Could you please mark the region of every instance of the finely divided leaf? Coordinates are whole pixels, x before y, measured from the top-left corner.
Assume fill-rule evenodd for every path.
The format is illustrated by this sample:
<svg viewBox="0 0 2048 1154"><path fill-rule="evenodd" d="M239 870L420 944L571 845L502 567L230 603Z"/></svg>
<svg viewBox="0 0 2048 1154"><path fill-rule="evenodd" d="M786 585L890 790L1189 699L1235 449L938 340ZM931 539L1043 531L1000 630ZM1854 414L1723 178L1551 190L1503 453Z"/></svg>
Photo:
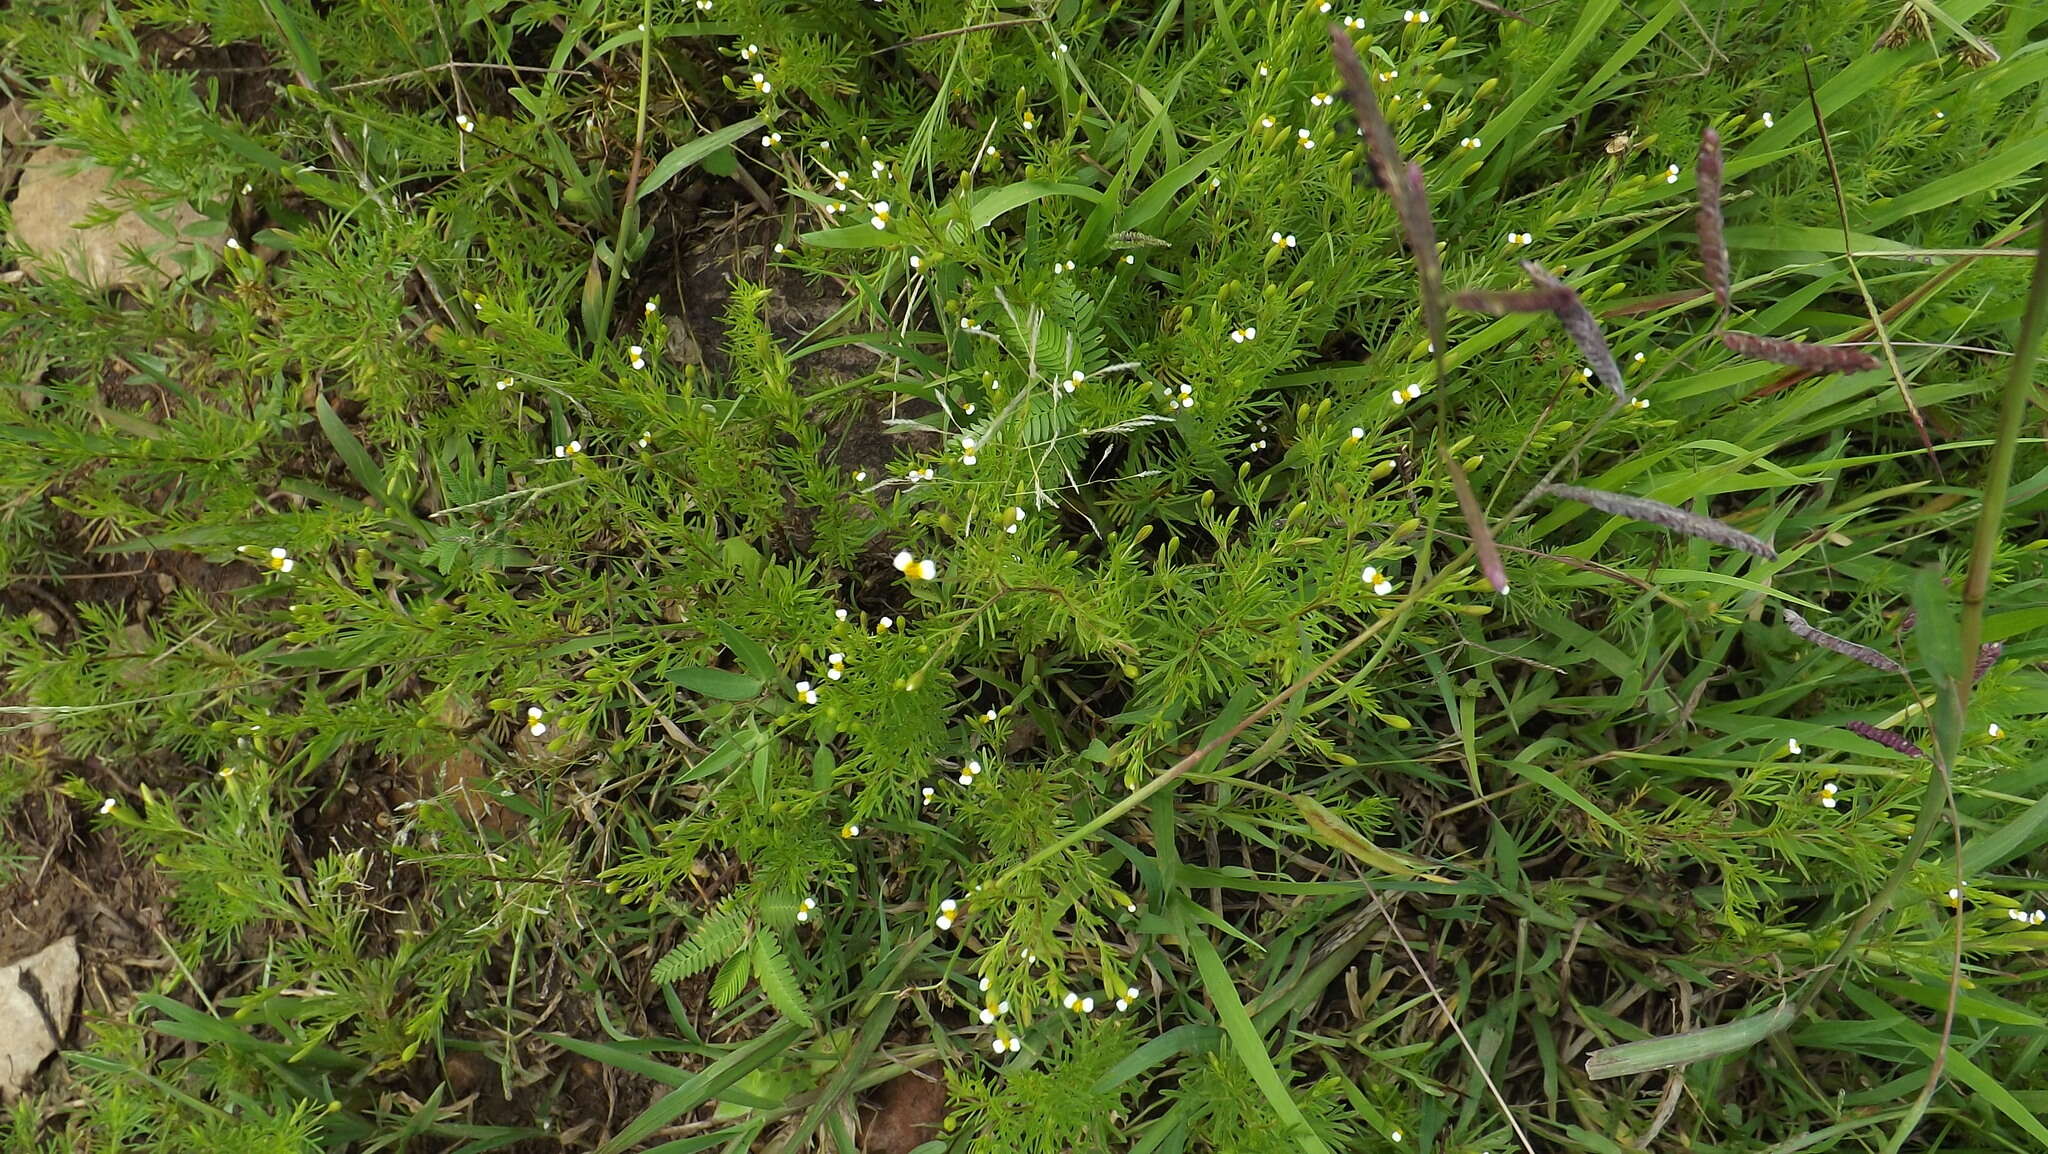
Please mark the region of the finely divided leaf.
<svg viewBox="0 0 2048 1154"><path fill-rule="evenodd" d="M1607 513L1653 524L1674 531L1745 552L1769 560L1775 560L1779 555L1770 544L1723 522L1652 500L1574 486L1546 484L1537 495L1560 497L1578 502Z"/></svg>
<svg viewBox="0 0 2048 1154"><path fill-rule="evenodd" d="M748 931L748 919L741 910L729 902L722 902L703 918L687 937L658 962L650 977L656 983L665 984L693 976L734 955L745 945Z"/></svg>

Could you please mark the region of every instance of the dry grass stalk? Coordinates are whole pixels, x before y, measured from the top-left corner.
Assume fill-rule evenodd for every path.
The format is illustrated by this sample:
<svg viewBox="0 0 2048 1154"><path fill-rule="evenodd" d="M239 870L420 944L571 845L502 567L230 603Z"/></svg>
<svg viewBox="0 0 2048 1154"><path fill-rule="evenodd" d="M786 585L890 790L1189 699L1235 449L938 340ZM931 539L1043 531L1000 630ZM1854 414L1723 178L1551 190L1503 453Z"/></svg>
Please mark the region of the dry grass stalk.
<svg viewBox="0 0 2048 1154"><path fill-rule="evenodd" d="M1924 750L1908 739L1892 730L1880 728L1861 721L1849 721L1844 724L1845 729L1906 755L1925 759L1927 756Z"/></svg>

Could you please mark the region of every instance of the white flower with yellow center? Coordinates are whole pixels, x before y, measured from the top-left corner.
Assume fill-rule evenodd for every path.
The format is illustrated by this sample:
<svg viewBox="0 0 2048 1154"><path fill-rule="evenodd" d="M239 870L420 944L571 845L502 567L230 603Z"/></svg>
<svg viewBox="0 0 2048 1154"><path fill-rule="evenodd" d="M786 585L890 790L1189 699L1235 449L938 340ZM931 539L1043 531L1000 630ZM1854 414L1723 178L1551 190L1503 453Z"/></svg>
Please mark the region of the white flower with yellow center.
<svg viewBox="0 0 2048 1154"><path fill-rule="evenodd" d="M828 667L827 676L829 680L837 681L843 678L846 672L845 657L844 653L835 652L828 655Z"/></svg>
<svg viewBox="0 0 2048 1154"><path fill-rule="evenodd" d="M1393 584L1374 566L1366 566L1362 572L1363 583L1368 586L1375 595L1384 596L1391 594L1394 589Z"/></svg>
<svg viewBox="0 0 2048 1154"><path fill-rule="evenodd" d="M1824 808L1833 809L1837 808L1839 801L1839 788L1836 782L1831 781L1822 784L1818 797L1818 801Z"/></svg>
<svg viewBox="0 0 2048 1154"><path fill-rule="evenodd" d="M858 837L861 832L861 827L855 823L849 822L840 829L840 835L842 839L853 839Z"/></svg>
<svg viewBox="0 0 2048 1154"><path fill-rule="evenodd" d="M1509 231L1507 239L1507 243L1511 246L1525 246L1533 243L1533 236L1528 232L1519 232Z"/></svg>
<svg viewBox="0 0 2048 1154"><path fill-rule="evenodd" d="M1351 429L1347 443L1354 444L1361 442L1365 435L1365 430L1361 427L1355 426Z"/></svg>
<svg viewBox="0 0 2048 1154"><path fill-rule="evenodd" d="M1014 535L1018 530L1018 526L1025 520L1026 514L1024 508L1013 506L1008 516L1009 523L1003 528L1006 533ZM989 710L988 715L988 720L994 720L994 710Z"/></svg>
<svg viewBox="0 0 2048 1154"><path fill-rule="evenodd" d="M1297 238L1292 234L1286 234L1276 231L1271 234L1271 241L1275 247L1293 248L1297 247Z"/></svg>
<svg viewBox="0 0 2048 1154"><path fill-rule="evenodd" d="M1257 326L1246 326L1231 331L1230 338L1234 343L1246 343L1255 339L1257 335Z"/></svg>
<svg viewBox="0 0 2048 1154"><path fill-rule="evenodd" d="M1297 145L1304 150L1312 150L1316 147L1316 143L1309 128L1297 128Z"/></svg>
<svg viewBox="0 0 2048 1154"><path fill-rule="evenodd" d="M890 206L888 201L875 201L872 206L871 225L878 230L885 230L890 222Z"/></svg>
<svg viewBox="0 0 2048 1154"><path fill-rule="evenodd" d="M935 920L935 927L942 931L950 930L955 923L955 916L960 905L956 899L946 898L940 903L939 908L941 912Z"/></svg>
<svg viewBox="0 0 2048 1154"><path fill-rule="evenodd" d="M750 62L756 58L761 52L760 46L750 43L742 49L741 53L742 59Z"/></svg>
<svg viewBox="0 0 2048 1154"><path fill-rule="evenodd" d="M1799 756L1804 752L1800 742L1795 738L1788 738L1786 744L1787 754L1791 756Z"/></svg>
<svg viewBox="0 0 2048 1154"><path fill-rule="evenodd" d="M1680 166L1674 163L1667 166L1665 180L1667 184L1675 184L1679 180L1681 171Z"/></svg>
<svg viewBox="0 0 2048 1154"><path fill-rule="evenodd" d="M1481 138L1475 137L1463 137L1460 142L1459 147L1470 150L1476 150L1482 146Z"/></svg>
<svg viewBox="0 0 2048 1154"><path fill-rule="evenodd" d="M580 440L572 440L564 445L555 445L554 450L554 456L559 459L566 459L581 455L583 450Z"/></svg>
<svg viewBox="0 0 2048 1154"><path fill-rule="evenodd" d="M1390 394L1392 403L1397 406L1403 405L1410 401L1418 399L1422 392L1422 386L1418 383L1411 383L1410 385L1392 390Z"/></svg>
<svg viewBox="0 0 2048 1154"><path fill-rule="evenodd" d="M815 899L807 896L802 900L796 913L796 919L799 923L808 922L812 914L817 908L818 904Z"/></svg>
<svg viewBox="0 0 2048 1154"><path fill-rule="evenodd" d="M497 391L504 391L512 387L515 382L510 378L501 378L495 382L495 387Z"/></svg>
<svg viewBox="0 0 2048 1154"><path fill-rule="evenodd" d="M1999 725L1995 723L1988 724L1987 734L1990 738L1997 739L2003 735L2003 731Z"/></svg>
<svg viewBox="0 0 2048 1154"><path fill-rule="evenodd" d="M775 131L771 131L760 138L760 143L762 147L766 148L779 146L782 142L782 137L780 133Z"/></svg>
<svg viewBox="0 0 2048 1154"><path fill-rule="evenodd" d="M773 92L772 85L762 72L751 73L750 81L761 93L766 94Z"/></svg>
<svg viewBox="0 0 2048 1154"><path fill-rule="evenodd" d="M934 788L929 786L925 786L920 788L920 805L924 807L928 807L934 798L936 792Z"/></svg>
<svg viewBox="0 0 2048 1154"><path fill-rule="evenodd" d="M1270 129L1276 126L1276 121L1271 115L1261 116L1259 123L1262 129Z"/></svg>
<svg viewBox="0 0 2048 1154"><path fill-rule="evenodd" d="M628 350L631 366L636 370L645 369L644 348L638 345L631 345Z"/></svg>
<svg viewBox="0 0 2048 1154"><path fill-rule="evenodd" d="M543 709L537 706L529 706L526 712L527 718L527 730L531 736L537 737L544 736L549 728L545 721L545 714Z"/></svg>
<svg viewBox="0 0 2048 1154"><path fill-rule="evenodd" d="M972 436L962 436L960 440L962 452L960 459L961 464L969 466L976 464L978 459L976 454L977 442Z"/></svg>
<svg viewBox="0 0 2048 1154"><path fill-rule="evenodd" d="M103 799L98 811L100 815L105 815L109 814L118 807L119 803L117 798L110 796Z"/></svg>
<svg viewBox="0 0 2048 1154"><path fill-rule="evenodd" d="M958 779L958 783L963 786L972 786L983 769L982 764L976 759L970 759L961 769Z"/></svg>
<svg viewBox="0 0 2048 1154"><path fill-rule="evenodd" d="M1763 126L1767 129L1774 127L1775 123L1773 114L1768 111L1761 113L1760 119Z"/></svg>
<svg viewBox="0 0 2048 1154"><path fill-rule="evenodd" d="M459 129L465 133L473 133L475 128L475 123L467 114L458 114L456 118L456 122Z"/></svg>
<svg viewBox="0 0 2048 1154"><path fill-rule="evenodd" d="M1648 398L1638 397L1630 400L1629 407L1638 410L1647 410L1650 404Z"/></svg>
<svg viewBox="0 0 2048 1154"><path fill-rule="evenodd" d="M796 695L801 702L807 705L816 705L818 701L818 695L809 680L803 680L796 683Z"/></svg>
<svg viewBox="0 0 2048 1154"><path fill-rule="evenodd" d="M1029 110L1027 110L1022 113L1020 120L1020 125L1022 129L1028 132L1035 131L1037 124L1034 114Z"/></svg>
<svg viewBox="0 0 2048 1154"><path fill-rule="evenodd" d="M1404 23L1416 25L1429 23L1430 13L1425 9L1423 10L1405 10L1403 16Z"/></svg>
<svg viewBox="0 0 2048 1154"><path fill-rule="evenodd" d="M273 547L268 550L263 562L265 568L273 572L282 573L290 573L295 567L295 561L289 555L287 550L282 547Z"/></svg>

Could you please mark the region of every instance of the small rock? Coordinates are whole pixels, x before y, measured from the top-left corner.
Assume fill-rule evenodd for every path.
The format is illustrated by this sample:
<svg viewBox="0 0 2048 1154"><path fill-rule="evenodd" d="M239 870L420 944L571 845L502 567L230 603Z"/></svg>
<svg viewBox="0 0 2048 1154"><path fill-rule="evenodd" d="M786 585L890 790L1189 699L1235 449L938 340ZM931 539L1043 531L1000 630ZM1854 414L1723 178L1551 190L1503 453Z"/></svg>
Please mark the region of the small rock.
<svg viewBox="0 0 2048 1154"><path fill-rule="evenodd" d="M66 936L36 954L0 968L0 1102L18 1096L39 1066L59 1048L74 1008L79 985L79 957L75 937Z"/></svg>
<svg viewBox="0 0 2048 1154"><path fill-rule="evenodd" d="M30 268L69 275L97 289L168 285L180 268L180 252L199 245L219 253L225 242L224 230L187 204L178 204L155 220L130 210L91 228L74 227L107 204L118 207L128 194L150 195L141 185L115 180L112 172L77 152L46 146L32 155L23 168L12 207L15 241L31 254ZM143 266L130 263L138 252L149 262Z"/></svg>

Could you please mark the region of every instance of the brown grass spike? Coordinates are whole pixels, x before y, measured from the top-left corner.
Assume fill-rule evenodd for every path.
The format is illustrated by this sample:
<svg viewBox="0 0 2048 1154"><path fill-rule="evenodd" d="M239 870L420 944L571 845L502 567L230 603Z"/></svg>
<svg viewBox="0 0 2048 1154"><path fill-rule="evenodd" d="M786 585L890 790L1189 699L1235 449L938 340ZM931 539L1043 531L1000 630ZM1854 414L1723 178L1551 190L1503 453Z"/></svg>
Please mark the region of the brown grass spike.
<svg viewBox="0 0 2048 1154"><path fill-rule="evenodd" d="M1873 668L1890 673L1904 673L1904 667L1897 661L1873 648L1854 643L1814 627L1797 612L1787 608L1781 612L1788 630L1798 637L1814 645L1851 658Z"/></svg>
<svg viewBox="0 0 2048 1154"><path fill-rule="evenodd" d="M1589 364L1595 375L1620 400L1625 402L1630 399L1618 365L1597 323L1576 292L1534 261L1524 261L1521 265L1531 280L1544 290L1559 294L1559 307L1554 310L1560 323Z"/></svg>
<svg viewBox="0 0 2048 1154"><path fill-rule="evenodd" d="M1813 372L1852 372L1873 370L1879 367L1879 361L1859 349L1846 346L1812 344L1766 337L1738 331L1723 331L1719 338L1726 348L1742 356L1798 367Z"/></svg>
<svg viewBox="0 0 2048 1154"><path fill-rule="evenodd" d="M1721 206L1723 163L1718 132L1710 126L1704 130L1697 165L1697 183L1699 202L1697 224L1704 274L1718 306L1725 311L1730 303L1730 265L1724 237L1724 224Z"/></svg>
<svg viewBox="0 0 2048 1154"><path fill-rule="evenodd" d="M1433 354L1439 367L1439 378L1447 343L1445 316L1446 311L1441 267L1436 249L1435 233L1422 168L1411 162L1406 168L1403 194L1395 200L1408 245L1417 264L1426 326L1429 332Z"/></svg>
<svg viewBox="0 0 2048 1154"><path fill-rule="evenodd" d="M1464 518L1467 524L1481 570L1497 595L1507 595L1510 587L1498 549L1486 523L1485 517L1463 468L1446 452L1443 458Z"/></svg>
<svg viewBox="0 0 2048 1154"><path fill-rule="evenodd" d="M1927 756L1924 750L1902 735L1888 729L1883 729L1862 721L1852 720L1844 724L1845 729L1906 755L1925 759Z"/></svg>
<svg viewBox="0 0 2048 1154"><path fill-rule="evenodd" d="M1545 485L1538 490L1537 496L1560 497L1587 505L1599 511L1648 523L1770 560L1778 559L1777 551L1767 542L1718 520L1698 515L1657 501L1569 485Z"/></svg>
<svg viewBox="0 0 2048 1154"><path fill-rule="evenodd" d="M1540 289L1532 291L1508 291L1504 292L1472 291L1460 292L1453 297L1453 304L1461 309L1497 316L1521 312L1541 312L1554 313L1567 306L1571 298L1566 294L1550 289Z"/></svg>

